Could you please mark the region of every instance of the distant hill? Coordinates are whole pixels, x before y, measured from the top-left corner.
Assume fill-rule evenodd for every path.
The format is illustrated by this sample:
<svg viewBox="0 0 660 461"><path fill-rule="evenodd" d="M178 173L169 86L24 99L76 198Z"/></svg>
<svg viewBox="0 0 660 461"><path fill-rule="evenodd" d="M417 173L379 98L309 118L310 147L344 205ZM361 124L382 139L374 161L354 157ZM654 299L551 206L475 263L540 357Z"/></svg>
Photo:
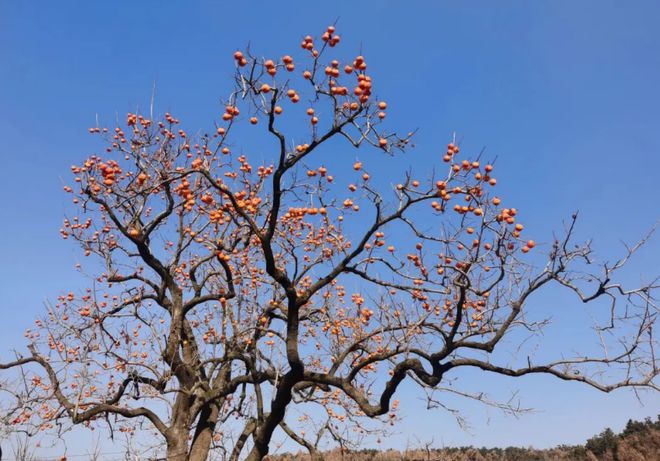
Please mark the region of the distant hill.
<svg viewBox="0 0 660 461"><path fill-rule="evenodd" d="M654 421L649 418L643 421L629 421L621 434L616 434L609 428L591 438L583 445L572 446L562 445L554 448L541 450L517 447L497 448L476 448L471 446L465 447L434 449L420 449L401 452L393 450L381 451L370 449L342 452L338 449L318 454L313 461L660 461L660 416ZM268 457L274 461L310 461L310 455L305 452L293 454L289 453Z"/></svg>

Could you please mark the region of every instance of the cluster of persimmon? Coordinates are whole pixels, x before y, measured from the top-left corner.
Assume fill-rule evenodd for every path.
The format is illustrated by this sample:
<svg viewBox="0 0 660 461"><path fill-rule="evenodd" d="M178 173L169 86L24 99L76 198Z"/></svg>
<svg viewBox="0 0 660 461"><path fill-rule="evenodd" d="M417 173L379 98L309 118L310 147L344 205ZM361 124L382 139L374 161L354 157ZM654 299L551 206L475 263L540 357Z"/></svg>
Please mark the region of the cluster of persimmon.
<svg viewBox="0 0 660 461"><path fill-rule="evenodd" d="M319 120L317 116L316 117L315 112L313 108L308 108L306 112L309 117L310 115L310 122L312 125L316 125L317 124Z"/></svg>
<svg viewBox="0 0 660 461"><path fill-rule="evenodd" d="M300 97L298 93L293 89L289 89L286 93L292 103L297 103L300 101Z"/></svg>
<svg viewBox="0 0 660 461"><path fill-rule="evenodd" d="M100 163L96 166L103 176L103 184L108 187L112 186L116 182L117 175L121 175L122 171L119 165L116 161L110 160L106 163Z"/></svg>
<svg viewBox="0 0 660 461"><path fill-rule="evenodd" d="M361 73L357 75L358 82L357 86L353 90L354 94L358 97L361 103L366 103L371 95L372 87L372 82L371 77ZM357 57L355 62L359 63L360 56Z"/></svg>
<svg viewBox="0 0 660 461"><path fill-rule="evenodd" d="M340 41L339 37L335 32L335 26L329 26L322 36L324 44L320 49L315 48L313 36L306 36L300 46L310 52L314 61L313 70L304 70L302 74L303 78L313 83L314 90L316 94L329 94L333 96L342 96L348 98L338 106L347 117L358 111L368 103L372 94L372 78L365 74L367 67L366 62L363 56L357 56L351 63L343 66L343 74L355 74L357 81L351 93L347 84L339 83L341 75L341 65L339 60L332 59L324 69L327 80L328 93L321 90L322 86L318 86L316 81L317 61L326 45L333 47ZM253 79L255 66L251 66L251 71L241 75L241 79L249 85L257 94L266 95L277 89L278 95L273 102L272 107L269 103L263 106L256 105L257 113L249 118L249 123L256 126L259 122L258 113L281 114L283 110L281 106L276 104L280 94L285 95L294 104L300 102L301 96L297 90L289 86L288 81L286 86L280 87L274 82L259 82L260 76ZM267 75L274 78L278 69L282 67L291 73L295 68L292 56L284 55L278 63L272 59L266 59L259 63L256 59L247 56L241 51L235 51L234 59L239 69L252 62ZM390 150L390 142L387 136L380 135L374 140L370 142L386 151ZM313 108L307 110L311 124L314 128L320 121ZM387 115L384 111L387 106L386 102L379 102L377 117L382 120ZM233 109L223 114L223 121L232 121L236 115ZM304 153L308 145L304 143L295 147L299 153ZM230 151L225 145L222 149L224 154Z"/></svg>
<svg viewBox="0 0 660 461"><path fill-rule="evenodd" d="M447 147L447 149L446 153L442 159L446 162L451 162L454 156L455 155L460 151L459 147L453 143L449 143Z"/></svg>
<svg viewBox="0 0 660 461"><path fill-rule="evenodd" d="M233 56L238 66L243 67L247 65L248 63L247 59L245 57L241 51L236 51Z"/></svg>
<svg viewBox="0 0 660 461"><path fill-rule="evenodd" d="M183 178L179 184L174 188L174 192L185 200L184 208L189 211L193 209L195 205L196 201L195 196L192 192L190 188L190 183L187 178Z"/></svg>
<svg viewBox="0 0 660 461"><path fill-rule="evenodd" d="M262 198L256 195L257 194L253 191L248 194L246 191L241 191L236 194L236 208L243 210L249 214L257 214L260 208L259 207L262 201Z"/></svg>
<svg viewBox="0 0 660 461"><path fill-rule="evenodd" d="M331 47L333 47L337 45L341 39L339 35L335 33L335 26L328 26L326 30L322 35L321 38L324 43ZM313 57L318 57L319 51L315 49L313 37L308 34L301 43L301 48L306 50L310 52Z"/></svg>
<svg viewBox="0 0 660 461"><path fill-rule="evenodd" d="M322 41L327 42L330 47L334 47L340 40L340 36L335 33L335 27L333 26L328 26L326 30L322 35L321 37Z"/></svg>
<svg viewBox="0 0 660 461"><path fill-rule="evenodd" d="M235 106L231 105L227 105L225 108L225 112L222 116L223 121L229 121L240 114L240 113L239 109Z"/></svg>
<svg viewBox="0 0 660 461"><path fill-rule="evenodd" d="M136 114L128 113L127 116L127 124L129 127L134 126L137 124L138 118Z"/></svg>
<svg viewBox="0 0 660 461"><path fill-rule="evenodd" d="M290 207L287 212L283 215L281 219L283 222L288 221L292 219L302 219L306 215L314 216L318 214L322 215L326 215L327 211L326 207Z"/></svg>
<svg viewBox="0 0 660 461"><path fill-rule="evenodd" d="M63 239L67 239L72 231L73 232L78 230L82 230L89 229L92 225L92 218L87 218L83 223L79 222L79 218L77 216L72 218L72 221L67 218L65 218L63 222L63 226L60 230L60 233Z"/></svg>
<svg viewBox="0 0 660 461"><path fill-rule="evenodd" d="M300 144L295 147L296 152L301 153L302 153L306 152L309 147L309 144L305 143L304 144Z"/></svg>

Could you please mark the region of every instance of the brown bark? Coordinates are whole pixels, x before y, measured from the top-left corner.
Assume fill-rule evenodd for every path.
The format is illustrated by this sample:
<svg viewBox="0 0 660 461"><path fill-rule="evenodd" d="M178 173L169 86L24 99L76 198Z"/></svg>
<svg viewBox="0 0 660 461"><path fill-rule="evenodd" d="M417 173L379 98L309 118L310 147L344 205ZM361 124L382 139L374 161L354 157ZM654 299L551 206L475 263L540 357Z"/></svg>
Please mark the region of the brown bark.
<svg viewBox="0 0 660 461"><path fill-rule="evenodd" d="M174 431L170 434L168 434L166 456L167 461L189 461L187 441L187 434L182 431Z"/></svg>
<svg viewBox="0 0 660 461"><path fill-rule="evenodd" d="M189 461L203 461L207 459L212 442L219 411L218 407L215 405L209 405L204 407L200 415L190 450Z"/></svg>

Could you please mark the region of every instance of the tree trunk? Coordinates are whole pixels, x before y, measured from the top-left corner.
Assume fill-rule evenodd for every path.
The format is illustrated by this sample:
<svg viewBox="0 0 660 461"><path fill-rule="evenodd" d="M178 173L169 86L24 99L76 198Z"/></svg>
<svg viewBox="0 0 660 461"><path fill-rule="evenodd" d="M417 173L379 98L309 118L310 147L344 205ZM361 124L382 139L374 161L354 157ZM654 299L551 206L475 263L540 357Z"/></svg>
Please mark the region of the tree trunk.
<svg viewBox="0 0 660 461"><path fill-rule="evenodd" d="M248 455L245 461L262 461L262 460L268 453L268 447L262 448L264 447L259 447L255 445Z"/></svg>
<svg viewBox="0 0 660 461"><path fill-rule="evenodd" d="M181 392L177 394L174 406L172 412L172 423L166 435L167 449L167 461L189 461L189 446L188 442L189 428L188 424L190 416L189 412L193 402L192 398L185 393Z"/></svg>
<svg viewBox="0 0 660 461"><path fill-rule="evenodd" d="M189 461L205 461L208 457L219 412L217 405L210 404L202 409L193 438L190 452Z"/></svg>
<svg viewBox="0 0 660 461"><path fill-rule="evenodd" d="M167 441L166 461L189 461L188 452L187 433L181 429L168 434Z"/></svg>
<svg viewBox="0 0 660 461"><path fill-rule="evenodd" d="M183 443L173 443L167 445L166 460L169 461L189 461L187 444L183 440Z"/></svg>

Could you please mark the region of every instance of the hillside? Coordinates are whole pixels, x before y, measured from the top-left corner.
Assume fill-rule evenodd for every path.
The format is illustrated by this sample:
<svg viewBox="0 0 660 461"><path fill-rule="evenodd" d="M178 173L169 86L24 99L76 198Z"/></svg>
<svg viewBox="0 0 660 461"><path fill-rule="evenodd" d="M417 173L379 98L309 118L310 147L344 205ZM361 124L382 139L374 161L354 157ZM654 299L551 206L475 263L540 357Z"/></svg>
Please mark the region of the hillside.
<svg viewBox="0 0 660 461"><path fill-rule="evenodd" d="M601 433L589 439L584 445L570 446L563 445L550 449L539 450L528 448L513 447L501 448L484 448L466 447L410 450L403 452L391 450L382 452L372 449L344 452L338 449L318 455L314 461L391 461L397 460L416 461L655 461L660 460L660 414L655 422L649 418L644 421L629 421L621 434L615 434L609 427ZM301 452L293 454L288 453L270 457L274 461L301 461L310 459L309 454Z"/></svg>

